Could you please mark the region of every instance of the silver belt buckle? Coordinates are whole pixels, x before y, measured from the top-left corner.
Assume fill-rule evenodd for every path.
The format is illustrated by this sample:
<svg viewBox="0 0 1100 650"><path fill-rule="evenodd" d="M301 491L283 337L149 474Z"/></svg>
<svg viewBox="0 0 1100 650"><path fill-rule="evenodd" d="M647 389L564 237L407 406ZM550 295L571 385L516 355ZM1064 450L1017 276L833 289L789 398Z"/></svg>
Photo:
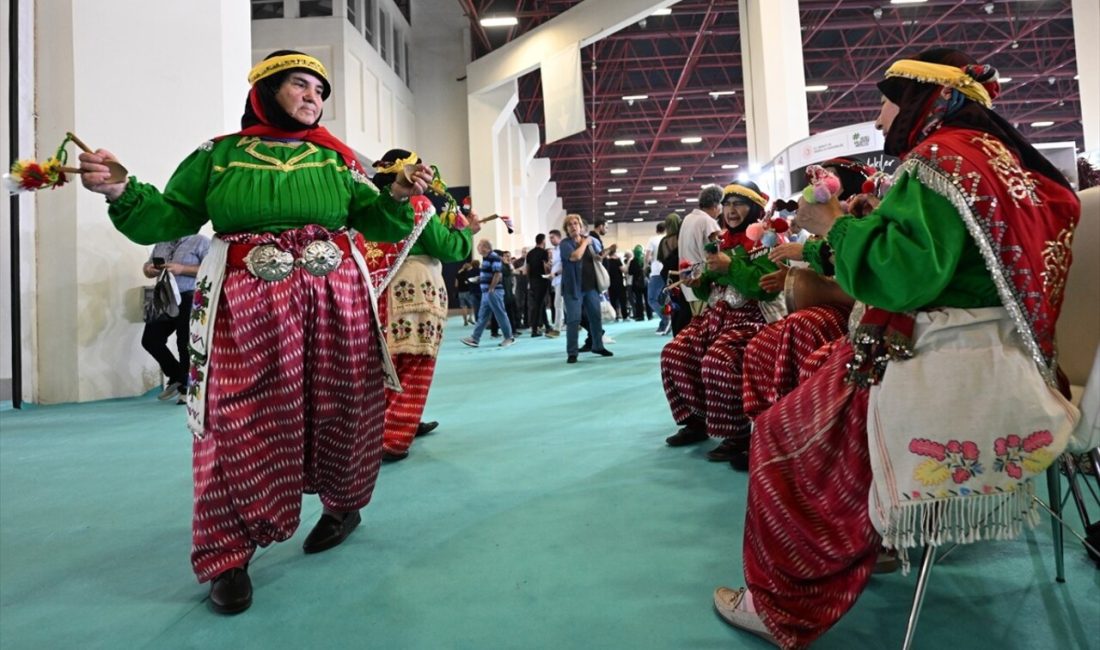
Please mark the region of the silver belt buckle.
<svg viewBox="0 0 1100 650"><path fill-rule="evenodd" d="M294 266L294 258L292 254L282 250L273 244L265 244L252 248L244 259L247 270L254 276L267 281L277 281L282 280L289 276Z"/></svg>
<svg viewBox="0 0 1100 650"><path fill-rule="evenodd" d="M343 252L334 242L327 240L315 240L304 247L301 255L296 263L313 276L323 276L338 268L343 258Z"/></svg>

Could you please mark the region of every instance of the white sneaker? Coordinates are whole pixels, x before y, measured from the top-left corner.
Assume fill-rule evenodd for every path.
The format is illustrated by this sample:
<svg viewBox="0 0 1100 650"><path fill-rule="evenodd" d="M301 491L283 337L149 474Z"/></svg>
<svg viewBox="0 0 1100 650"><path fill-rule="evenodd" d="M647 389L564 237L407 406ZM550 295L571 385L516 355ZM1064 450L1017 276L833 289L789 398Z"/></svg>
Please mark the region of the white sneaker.
<svg viewBox="0 0 1100 650"><path fill-rule="evenodd" d="M603 343L606 344L612 344L616 343L615 339L605 333L602 338Z"/></svg>
<svg viewBox="0 0 1100 650"><path fill-rule="evenodd" d="M470 347L476 348L479 347L479 342L475 340L471 337L462 338L460 342Z"/></svg>
<svg viewBox="0 0 1100 650"><path fill-rule="evenodd" d="M516 339L512 337L503 340L499 345L503 348L509 347L515 343Z"/></svg>
<svg viewBox="0 0 1100 650"><path fill-rule="evenodd" d="M721 618L734 627L747 631L776 645L780 645L776 639L767 628L760 617L755 611L751 611L745 602L749 594L748 589L744 587L735 590L725 587L720 587L715 590L713 597L715 610Z"/></svg>
<svg viewBox="0 0 1100 650"><path fill-rule="evenodd" d="M157 397L158 400L165 401L179 397L182 393L182 386L177 382L170 382Z"/></svg>

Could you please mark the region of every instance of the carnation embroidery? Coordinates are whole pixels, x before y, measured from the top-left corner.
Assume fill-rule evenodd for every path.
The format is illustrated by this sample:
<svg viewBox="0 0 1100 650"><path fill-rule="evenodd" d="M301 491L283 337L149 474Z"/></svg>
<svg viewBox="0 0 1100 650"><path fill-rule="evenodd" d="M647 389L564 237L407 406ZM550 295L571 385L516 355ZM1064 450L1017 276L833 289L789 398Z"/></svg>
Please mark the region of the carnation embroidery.
<svg viewBox="0 0 1100 650"><path fill-rule="evenodd" d="M946 445L931 440L918 438L910 441L909 452L922 456L926 456L930 459L919 464L914 471L914 478L926 487L934 487L950 480L959 486L976 476L983 473L983 468L979 460L980 452L977 444L971 441L950 440Z"/></svg>
<svg viewBox="0 0 1100 650"><path fill-rule="evenodd" d="M1052 454L1043 448L1053 443L1053 434L1048 430L1034 432L1022 440L1019 435L1012 434L995 440L994 449L996 456L993 467L995 472L1003 472L1015 479L1021 479L1025 471L1030 474L1037 474L1045 470L1054 460Z"/></svg>

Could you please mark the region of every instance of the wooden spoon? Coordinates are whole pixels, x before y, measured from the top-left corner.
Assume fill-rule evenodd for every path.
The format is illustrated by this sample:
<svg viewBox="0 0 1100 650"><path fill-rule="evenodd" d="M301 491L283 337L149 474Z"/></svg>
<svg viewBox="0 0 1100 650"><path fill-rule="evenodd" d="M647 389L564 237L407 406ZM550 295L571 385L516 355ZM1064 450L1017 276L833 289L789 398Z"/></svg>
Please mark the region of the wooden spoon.
<svg viewBox="0 0 1100 650"><path fill-rule="evenodd" d="M102 163L108 168L110 174L105 183L119 183L124 181L128 178L128 173L127 169L115 160L106 160ZM78 147L86 153L93 153L95 152L73 133L68 132L67 135ZM65 172L78 174L83 173L80 169L64 167L61 170Z"/></svg>

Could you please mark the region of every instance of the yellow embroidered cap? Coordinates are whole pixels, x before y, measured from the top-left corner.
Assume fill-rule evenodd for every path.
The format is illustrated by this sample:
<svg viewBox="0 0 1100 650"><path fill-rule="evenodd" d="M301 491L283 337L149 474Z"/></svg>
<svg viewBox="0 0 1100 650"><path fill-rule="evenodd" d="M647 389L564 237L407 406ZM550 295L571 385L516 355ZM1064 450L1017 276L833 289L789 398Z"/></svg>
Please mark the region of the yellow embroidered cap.
<svg viewBox="0 0 1100 650"><path fill-rule="evenodd" d="M902 59L891 65L885 73L886 79L897 77L925 83L931 83L949 87L957 90L965 96L987 108L992 108L992 98L987 88L962 69L954 66L907 59Z"/></svg>
<svg viewBox="0 0 1100 650"><path fill-rule="evenodd" d="M735 183L726 186L723 191L723 204L726 196L733 195L738 195L749 200L763 208L767 206L767 199L763 196L750 188Z"/></svg>
<svg viewBox="0 0 1100 650"><path fill-rule="evenodd" d="M254 85L260 80L285 71L296 69L303 70L315 74L321 79L324 88L322 98L326 100L331 91L331 87L325 66L317 58L298 52L294 52L269 57L256 64L249 73L248 78L249 85Z"/></svg>

